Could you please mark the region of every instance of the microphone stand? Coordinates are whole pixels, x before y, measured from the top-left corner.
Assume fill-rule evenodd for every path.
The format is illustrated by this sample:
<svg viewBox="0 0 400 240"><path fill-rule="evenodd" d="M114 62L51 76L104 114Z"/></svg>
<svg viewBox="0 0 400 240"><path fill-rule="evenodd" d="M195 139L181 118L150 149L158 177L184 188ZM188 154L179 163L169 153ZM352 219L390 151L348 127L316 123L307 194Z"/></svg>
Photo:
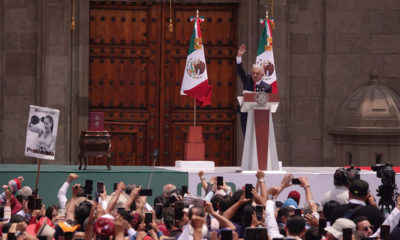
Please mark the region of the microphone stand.
<svg viewBox="0 0 400 240"><path fill-rule="evenodd" d="M155 149L153 153L153 168L154 168L158 157L159 151L159 149ZM150 187L152 179L153 173L154 171L152 170L150 175L148 184L147 189L150 189Z"/></svg>

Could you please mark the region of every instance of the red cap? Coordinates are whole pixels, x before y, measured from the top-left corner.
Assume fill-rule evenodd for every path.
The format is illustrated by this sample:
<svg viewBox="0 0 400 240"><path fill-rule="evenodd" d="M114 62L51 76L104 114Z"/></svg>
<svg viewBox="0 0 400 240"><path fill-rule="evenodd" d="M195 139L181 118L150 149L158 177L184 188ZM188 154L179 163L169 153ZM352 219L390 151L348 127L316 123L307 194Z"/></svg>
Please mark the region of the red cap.
<svg viewBox="0 0 400 240"><path fill-rule="evenodd" d="M21 182L16 178L14 178L15 183L16 182L18 189L21 189Z"/></svg>
<svg viewBox="0 0 400 240"><path fill-rule="evenodd" d="M300 198L300 193L296 191L291 191L288 196L287 198L292 198L299 206Z"/></svg>
<svg viewBox="0 0 400 240"><path fill-rule="evenodd" d="M111 236L115 234L114 224L114 220L109 218L101 217L96 220L94 227L94 231L97 235L106 236Z"/></svg>

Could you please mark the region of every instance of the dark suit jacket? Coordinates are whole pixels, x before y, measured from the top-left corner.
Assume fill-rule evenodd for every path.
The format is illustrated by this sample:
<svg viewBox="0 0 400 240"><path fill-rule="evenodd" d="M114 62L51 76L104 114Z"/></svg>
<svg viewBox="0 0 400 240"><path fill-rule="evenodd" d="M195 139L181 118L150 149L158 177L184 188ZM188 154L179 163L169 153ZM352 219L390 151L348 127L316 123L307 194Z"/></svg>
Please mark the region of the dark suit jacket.
<svg viewBox="0 0 400 240"><path fill-rule="evenodd" d="M236 67L237 73L241 80L243 84L243 89L246 90L251 91L255 91L254 86L254 82L251 75L247 75L244 70L242 66L242 64L236 64ZM244 113L240 112L240 106L238 106L237 110L241 115L241 127L243 135L245 135L247 120L247 113ZM258 87L257 91L261 91L262 88L266 93L271 93L272 91L272 86L267 83L263 81L262 80Z"/></svg>
<svg viewBox="0 0 400 240"><path fill-rule="evenodd" d="M242 64L236 64L236 67L237 73L241 80L243 84L243 89L246 90L251 91L255 91L254 86L254 82L251 75L247 75L244 70L242 66ZM264 92L269 93L273 92L272 91L272 87L267 83L263 81L262 80L259 86L261 86L264 88Z"/></svg>
<svg viewBox="0 0 400 240"><path fill-rule="evenodd" d="M364 216L367 217L372 226L373 224L374 226L374 232L378 229L384 220L384 217L378 208L373 206L361 206L357 204L351 203L348 204L340 205L334 208L331 215L330 221L331 225L336 221L336 219L343 217L349 209L353 209L354 211L353 215L349 218L352 220L356 217L360 216Z"/></svg>

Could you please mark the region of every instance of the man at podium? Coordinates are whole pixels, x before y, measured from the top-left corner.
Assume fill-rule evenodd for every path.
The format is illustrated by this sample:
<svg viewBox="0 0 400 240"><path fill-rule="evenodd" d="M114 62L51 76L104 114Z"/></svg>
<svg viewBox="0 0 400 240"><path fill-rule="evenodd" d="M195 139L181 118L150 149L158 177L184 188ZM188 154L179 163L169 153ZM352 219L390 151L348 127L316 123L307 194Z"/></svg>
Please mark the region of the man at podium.
<svg viewBox="0 0 400 240"><path fill-rule="evenodd" d="M239 49L237 54L236 61L236 67L237 73L241 80L243 84L243 89L249 91L253 91L271 93L272 87L266 82L262 81L262 77L264 76L264 70L261 66L254 64L252 68L252 72L251 75L247 75L244 70L242 64L242 57L246 51L246 47L243 43ZM240 112L241 115L241 126L243 135L245 136L247 120L247 112ZM239 110L240 111L240 107Z"/></svg>

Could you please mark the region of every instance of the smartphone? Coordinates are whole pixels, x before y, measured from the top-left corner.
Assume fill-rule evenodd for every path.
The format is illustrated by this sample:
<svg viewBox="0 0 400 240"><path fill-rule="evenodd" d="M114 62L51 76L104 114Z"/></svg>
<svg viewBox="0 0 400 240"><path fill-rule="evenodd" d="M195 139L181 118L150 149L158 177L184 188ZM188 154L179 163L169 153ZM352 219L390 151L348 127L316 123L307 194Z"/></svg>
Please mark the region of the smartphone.
<svg viewBox="0 0 400 240"><path fill-rule="evenodd" d="M232 240L232 230L225 230L221 231L221 236L220 240Z"/></svg>
<svg viewBox="0 0 400 240"><path fill-rule="evenodd" d="M381 225L380 228L381 232L380 230L380 236L382 240L390 239L390 226L388 225Z"/></svg>
<svg viewBox="0 0 400 240"><path fill-rule="evenodd" d="M36 198L35 201L35 208L33 209L40 210L42 207L42 199L38 198Z"/></svg>
<svg viewBox="0 0 400 240"><path fill-rule="evenodd" d="M343 238L341 239L346 240L352 240L352 228L343 228Z"/></svg>
<svg viewBox="0 0 400 240"><path fill-rule="evenodd" d="M87 195L91 195L93 190L93 180L87 180L89 179L85 180L85 188L84 186L85 194Z"/></svg>
<svg viewBox="0 0 400 240"><path fill-rule="evenodd" d="M256 205L255 209L256 215L258 221L262 221L263 211L263 207L264 209L263 205Z"/></svg>
<svg viewBox="0 0 400 240"><path fill-rule="evenodd" d="M297 215L301 216L302 214L302 210L300 209L295 209L294 211L294 215Z"/></svg>
<svg viewBox="0 0 400 240"><path fill-rule="evenodd" d="M152 196L152 189L141 189L139 192L139 196Z"/></svg>
<svg viewBox="0 0 400 240"><path fill-rule="evenodd" d="M300 185L301 184L299 179L297 178L293 178L292 180L292 184L296 185Z"/></svg>
<svg viewBox="0 0 400 240"><path fill-rule="evenodd" d="M102 182L97 182L97 192L99 193L103 193L104 191L104 183Z"/></svg>
<svg viewBox="0 0 400 240"><path fill-rule="evenodd" d="M221 176L217 176L217 187L222 186L223 186L223 177Z"/></svg>
<svg viewBox="0 0 400 240"><path fill-rule="evenodd" d="M175 215L174 215L176 220L178 220L182 219L184 215L183 211L184 207L184 203L181 201L177 201L175 202L174 203L174 211Z"/></svg>
<svg viewBox="0 0 400 240"><path fill-rule="evenodd" d="M36 201L35 200L35 196L33 195L29 195L28 198L28 208L29 210L33 210L35 209L35 205Z"/></svg>
<svg viewBox="0 0 400 240"><path fill-rule="evenodd" d="M58 209L58 214L56 214L60 217L65 217L65 210L63 209Z"/></svg>
<svg viewBox="0 0 400 240"><path fill-rule="evenodd" d="M324 236L326 235L326 231L325 228L327 225L327 220L326 218L320 217L319 220L319 226L318 224L319 232L320 236Z"/></svg>
<svg viewBox="0 0 400 240"><path fill-rule="evenodd" d="M130 212L125 210L125 208L121 207L120 206L117 210L118 214L124 219L129 222L133 221L132 220L132 215L131 217Z"/></svg>
<svg viewBox="0 0 400 240"><path fill-rule="evenodd" d="M245 187L245 198L249 199L253 198L253 195L251 191L252 191L253 187L253 185L251 184L246 184Z"/></svg>
<svg viewBox="0 0 400 240"><path fill-rule="evenodd" d="M144 221L146 225L146 230L152 229L151 228L150 224L153 220L153 216L152 213L148 212L146 212L145 215L145 221Z"/></svg>
<svg viewBox="0 0 400 240"><path fill-rule="evenodd" d="M154 207L156 219L162 219L163 209L163 204L160 203L156 203Z"/></svg>
<svg viewBox="0 0 400 240"><path fill-rule="evenodd" d="M182 189L182 196L184 196L188 191L188 186L184 186L186 185L182 186L181 191Z"/></svg>
<svg viewBox="0 0 400 240"><path fill-rule="evenodd" d="M18 195L17 197L16 195L16 199L22 204L24 199L23 200L23 196L22 195Z"/></svg>
<svg viewBox="0 0 400 240"><path fill-rule="evenodd" d="M117 187L118 183L114 183L113 186L113 191L116 191L117 189Z"/></svg>
<svg viewBox="0 0 400 240"><path fill-rule="evenodd" d="M4 206L1 206L0 209L0 221L3 221L4 219Z"/></svg>
<svg viewBox="0 0 400 240"><path fill-rule="evenodd" d="M263 240L268 239L267 228L260 228L254 227L256 228L247 227L245 231L245 240Z"/></svg>

